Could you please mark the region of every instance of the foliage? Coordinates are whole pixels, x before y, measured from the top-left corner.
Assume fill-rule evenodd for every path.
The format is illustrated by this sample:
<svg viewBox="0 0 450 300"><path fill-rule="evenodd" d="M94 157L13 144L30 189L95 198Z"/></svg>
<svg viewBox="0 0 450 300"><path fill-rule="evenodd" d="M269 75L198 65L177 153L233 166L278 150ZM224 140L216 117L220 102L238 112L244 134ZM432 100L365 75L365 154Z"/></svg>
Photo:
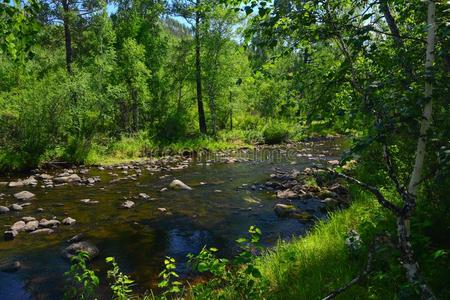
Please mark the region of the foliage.
<svg viewBox="0 0 450 300"><path fill-rule="evenodd" d="M263 132L263 136L265 143L270 144L279 144L286 141L289 137L290 136L290 132L288 126L290 126L286 123L280 122L269 122L269 124L264 128Z"/></svg>
<svg viewBox="0 0 450 300"><path fill-rule="evenodd" d="M224 296L220 291L222 287L233 286L233 297L241 299L261 299L264 288L262 276L259 269L255 264L255 256L261 253L262 248L260 244L261 234L261 230L255 226L251 226L248 231L249 237L242 237L235 241L240 245L242 251L235 257L231 260L224 258L217 258L216 253L218 249L213 247L209 248L204 247L198 255L189 254L188 257L190 263L195 270L201 273L210 273L213 277L206 283L193 287L192 292L195 298L202 299L220 298Z"/></svg>
<svg viewBox="0 0 450 300"><path fill-rule="evenodd" d="M96 290L99 285L99 279L94 271L90 270L87 266L87 262L89 261L89 254L80 250L76 255L71 258L71 265L70 270L64 273L67 281L67 285L66 292L64 296L65 299L94 299Z"/></svg>
<svg viewBox="0 0 450 300"><path fill-rule="evenodd" d="M113 293L113 298L119 300L125 300L129 299L132 293L132 286L134 282L126 275L121 272L118 265L113 257L107 257L106 262L110 263L113 269L108 270L107 277L111 280L110 287Z"/></svg>
<svg viewBox="0 0 450 300"><path fill-rule="evenodd" d="M182 284L180 281L176 280L179 276L175 271L176 267L175 263L175 259L170 257L166 257L164 261L164 269L160 272L159 276L162 280L158 283L158 287L163 289L162 295L164 299L176 297L176 296L181 294L182 290L181 288Z"/></svg>

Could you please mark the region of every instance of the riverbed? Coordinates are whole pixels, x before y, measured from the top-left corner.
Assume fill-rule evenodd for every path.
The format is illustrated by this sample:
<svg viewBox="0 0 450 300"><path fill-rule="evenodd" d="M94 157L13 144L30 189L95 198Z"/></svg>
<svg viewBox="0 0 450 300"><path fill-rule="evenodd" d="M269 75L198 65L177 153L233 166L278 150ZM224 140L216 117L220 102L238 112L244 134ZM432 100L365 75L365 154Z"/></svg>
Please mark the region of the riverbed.
<svg viewBox="0 0 450 300"><path fill-rule="evenodd" d="M69 216L77 221L71 225L59 225L52 234L30 234L23 231L12 240L0 242L0 264L11 261L19 261L22 267L14 272L0 272L0 299L61 299L64 292L64 272L68 270L70 263L61 256L61 251L68 246L66 241L77 234L84 233L84 239L99 247L100 255L89 265L104 279L106 271L105 257L114 256L122 271L130 275L136 282L135 290L141 292L151 289L155 289L165 256L175 257L177 264L177 271L185 281L196 277L187 266L187 253L198 253L204 245L219 248L219 255L231 256L237 253L236 239L244 235L251 225L257 225L263 232L262 243L267 246L274 245L278 239L288 240L293 236L302 236L315 222L301 222L295 219L277 217L273 210L277 200L274 193L260 188L258 184L266 182L275 170L302 170L319 161L336 160L340 154L341 139L326 139L312 142L295 144L279 147L263 147L222 153L168 157L162 161L156 159L107 167L69 167L35 171L55 176L60 172L72 171L84 179L82 183L70 183L46 188L40 180L36 186L9 187L0 185L0 205L9 206L16 201L12 194L26 190L35 195L21 211L13 211L0 215L0 225L3 231L24 216L61 220ZM326 217L320 207L320 200L295 203L299 208L310 211L317 220ZM174 190L167 187L173 179L179 179L193 190ZM8 182L27 177L31 174L0 175L0 182ZM122 203L128 200L134 202L134 207L127 209L121 208ZM100 295L106 295L105 279L101 281ZM93 203L81 202L87 198ZM92 182L85 178L96 178Z"/></svg>

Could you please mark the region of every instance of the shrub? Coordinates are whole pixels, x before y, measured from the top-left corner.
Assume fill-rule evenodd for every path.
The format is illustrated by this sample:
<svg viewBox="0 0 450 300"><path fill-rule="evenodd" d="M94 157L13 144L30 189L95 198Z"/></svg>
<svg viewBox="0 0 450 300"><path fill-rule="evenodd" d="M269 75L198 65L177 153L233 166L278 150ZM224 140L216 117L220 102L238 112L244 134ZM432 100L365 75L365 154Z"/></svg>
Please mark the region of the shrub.
<svg viewBox="0 0 450 300"><path fill-rule="evenodd" d="M287 124L286 123L278 122L269 122L269 124L264 128L263 133L264 142L268 144L278 144L286 141L290 136L290 131Z"/></svg>

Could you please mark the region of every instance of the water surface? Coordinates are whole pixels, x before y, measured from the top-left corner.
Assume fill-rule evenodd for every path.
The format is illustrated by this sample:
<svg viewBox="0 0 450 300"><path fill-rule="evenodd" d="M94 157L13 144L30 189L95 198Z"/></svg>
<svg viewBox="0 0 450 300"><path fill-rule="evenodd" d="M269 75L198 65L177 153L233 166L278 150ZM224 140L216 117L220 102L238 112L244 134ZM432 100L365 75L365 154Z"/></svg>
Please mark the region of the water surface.
<svg viewBox="0 0 450 300"><path fill-rule="evenodd" d="M0 192L5 194L0 200L0 205L7 205L16 202L11 195L24 189L37 195L23 211L0 215L0 226L5 229L23 216L32 216L37 219L57 217L60 221L67 216L77 219L77 224L70 226L59 226L52 235L30 235L22 232L12 241L0 241L0 262L19 260L23 267L15 273L0 273L0 299L62 299L64 287L64 272L68 270L70 264L61 257L60 251L67 246L66 240L79 233L84 233L87 240L98 246L101 255L90 266L104 278L106 270L105 257L114 256L123 271L136 280L138 292L156 287L163 260L166 255L177 259L177 271L185 280L194 276L186 264L186 254L199 252L204 245L220 248L219 255L230 256L238 251L235 240L244 234L251 225L259 226L263 232L263 243L268 246L273 245L279 238L286 239L304 234L311 224L305 224L293 219L280 219L273 213L273 205L278 202L272 192L252 188L253 184L266 182L275 168L286 170L296 169L300 171L317 160L335 159L339 153L336 139L312 143L304 143L288 149L270 149L233 153L239 157L246 157L249 161L229 164L213 161L218 157L196 157L186 169L151 172L143 167L141 176L135 181L129 179L111 183L116 178L110 175L108 170L101 171L96 168L90 168L89 173L81 176L101 176L101 181L92 186L67 185L53 188L32 187L14 188L0 187ZM192 187L193 191L159 191L168 185L176 177ZM318 219L324 217L319 208L321 202L312 200L304 203L299 200L294 203L301 208L311 210ZM136 207L127 210L119 208L125 198L136 202ZM0 176L0 181L7 181L26 177L26 174L10 176ZM99 201L96 205L87 205L79 201L86 198ZM141 192L155 199L149 200L136 198ZM124 178L122 171L114 168L113 172ZM161 212L157 208L166 208L168 212ZM135 170L128 170L128 175L135 174ZM103 286L100 290L101 294L107 289ZM39 213L38 208L45 209Z"/></svg>

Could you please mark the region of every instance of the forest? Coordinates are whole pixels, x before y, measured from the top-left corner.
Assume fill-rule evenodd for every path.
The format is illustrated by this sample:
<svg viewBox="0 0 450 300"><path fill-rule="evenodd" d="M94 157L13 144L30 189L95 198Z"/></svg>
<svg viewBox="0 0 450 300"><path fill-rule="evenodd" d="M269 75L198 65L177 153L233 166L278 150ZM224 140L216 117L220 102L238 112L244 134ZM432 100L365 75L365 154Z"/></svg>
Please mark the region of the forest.
<svg viewBox="0 0 450 300"><path fill-rule="evenodd" d="M450 2L443 0L0 0L0 225L6 229L0 245L0 299L440 299L450 299Z"/></svg>

